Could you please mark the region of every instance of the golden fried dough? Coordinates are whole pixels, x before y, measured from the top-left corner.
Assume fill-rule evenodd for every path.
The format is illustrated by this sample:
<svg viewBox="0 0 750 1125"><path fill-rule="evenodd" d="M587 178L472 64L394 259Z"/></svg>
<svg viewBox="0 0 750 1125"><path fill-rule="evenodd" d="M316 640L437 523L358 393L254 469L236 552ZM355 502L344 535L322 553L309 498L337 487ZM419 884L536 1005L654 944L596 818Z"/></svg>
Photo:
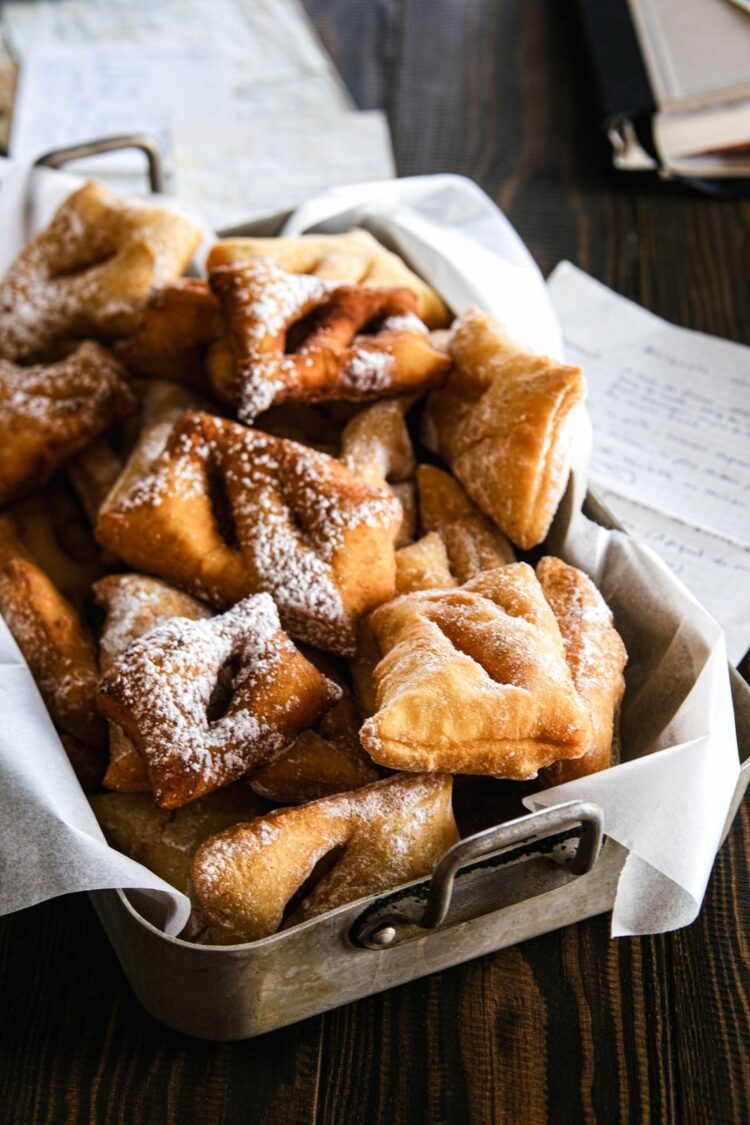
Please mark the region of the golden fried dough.
<svg viewBox="0 0 750 1125"><path fill-rule="evenodd" d="M213 346L208 357L209 375L218 395L236 402L238 417L248 424L273 404L289 400L316 402L332 399L362 401L422 391L441 382L451 363L445 355L432 348L425 327L415 314L416 298L408 289L375 289L353 286L333 287L312 276L284 273L269 259L254 259L217 268L210 273L210 284L221 303L228 339ZM233 380L227 387L227 347L232 354Z"/></svg>
<svg viewBox="0 0 750 1125"><path fill-rule="evenodd" d="M565 647L565 654L574 684L591 720L592 736L584 754L579 758L555 762L542 772L542 784L548 787L607 768L611 763L615 722L625 688L623 672L627 659L625 647L613 623L612 614L602 596L587 575L557 558L548 556L538 562L536 573L545 597L557 619Z"/></svg>
<svg viewBox="0 0 750 1125"><path fill-rule="evenodd" d="M220 606L230 605L251 592L266 590L276 599L284 626L292 635L328 651L348 655L354 649L358 618L393 595L395 580L394 543L402 515L397 500L388 492L363 483L338 461L310 449L210 415L190 413L175 422L162 456L128 489L118 488L102 510L96 532L98 541L139 570L152 572Z"/></svg>
<svg viewBox="0 0 750 1125"><path fill-rule="evenodd" d="M424 439L427 446L444 458L471 498L519 548L529 549L543 541L565 490L570 468L572 431L570 421L573 410L584 398L585 384L581 369L529 352L518 346L492 317L473 308L461 316L453 332L450 347L455 366L444 387L431 395L425 416Z"/></svg>
<svg viewBox="0 0 750 1125"><path fill-rule="evenodd" d="M63 464L91 443L116 422L137 410L137 400L124 378L121 366L107 350L92 342L84 342L65 359L49 366L20 367L0 358L0 505L45 485Z"/></svg>
<svg viewBox="0 0 750 1125"><path fill-rule="evenodd" d="M395 776L350 793L344 793L295 808L277 810L246 824L236 826L207 840L197 851L191 872L195 891L208 927L208 940L216 944L253 941L278 931L287 904L327 855L334 864L308 893L286 923L296 924L362 897L429 875L441 855L459 839L451 808L451 778L439 775L406 777Z"/></svg>
<svg viewBox="0 0 750 1125"><path fill-rule="evenodd" d="M99 702L103 715L121 725L137 747L145 763L157 805L174 809L257 770L287 748L302 730L315 724L325 709L339 698L340 690L303 657L280 627L276 606L267 594L244 599L222 615L199 621L174 616L156 624L114 661L100 683ZM228 664L233 670L228 698L216 698L220 674Z"/></svg>
<svg viewBox="0 0 750 1125"><path fill-rule="evenodd" d="M108 340L128 334L136 328L152 288L181 275L202 238L202 229L186 215L151 203L127 201L98 184L89 181L64 201L48 226L27 244L10 267L0 286L0 357L26 361L46 358L58 342L86 337Z"/></svg>
<svg viewBox="0 0 750 1125"><path fill-rule="evenodd" d="M532 568L523 562L485 571L458 589L420 592L402 597L376 610L368 619L383 657L374 672L378 708L360 731L361 742L376 763L395 769L481 774L522 780L534 777L540 768L560 759L581 757L591 739L591 725L568 670L560 630Z"/></svg>
<svg viewBox="0 0 750 1125"><path fill-rule="evenodd" d="M418 299L418 316L431 328L442 328L450 323L451 317L446 305L434 290L411 270L406 265L400 257L389 251L366 230L355 228L342 234L326 235L315 234L267 238L238 237L221 240L212 247L207 260L207 269L264 256L275 261L282 269L291 273L311 274L327 281L373 287L405 287L413 291Z"/></svg>

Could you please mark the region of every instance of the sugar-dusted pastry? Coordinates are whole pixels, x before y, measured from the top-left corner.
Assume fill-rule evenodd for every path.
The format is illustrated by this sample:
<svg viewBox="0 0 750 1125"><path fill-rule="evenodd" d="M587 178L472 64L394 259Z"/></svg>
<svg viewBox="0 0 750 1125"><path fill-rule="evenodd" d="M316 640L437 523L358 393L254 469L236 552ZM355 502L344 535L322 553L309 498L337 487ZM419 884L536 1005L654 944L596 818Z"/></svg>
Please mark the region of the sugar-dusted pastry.
<svg viewBox="0 0 750 1125"><path fill-rule="evenodd" d="M376 763L395 769L493 775L518 780L531 778L552 761L580 757L591 742L591 726L584 706L575 689L566 660L560 630L532 568L523 562L485 571L456 590L419 592L399 598L375 611L368 619L383 658L374 670L377 710L360 731L363 745Z"/></svg>
<svg viewBox="0 0 750 1125"><path fill-rule="evenodd" d="M453 573L461 584L484 570L515 561L514 549L503 533L475 506L455 479L441 470L429 465L420 465L416 474L418 488L420 521L423 531L438 533L445 544Z"/></svg>
<svg viewBox="0 0 750 1125"><path fill-rule="evenodd" d="M60 593L23 547L13 520L7 513L0 513L0 610L28 665L55 725L75 739L83 768L81 774L102 776L103 756L99 748L104 746L106 735L105 725L96 705L97 670L94 647L71 603Z"/></svg>
<svg viewBox="0 0 750 1125"><path fill-rule="evenodd" d="M59 341L91 337L108 340L131 333L137 326L152 287L163 284L183 273L203 235L201 228L186 215L148 202L128 202L95 182L87 182L64 201L48 226L27 244L10 267L0 286L0 355L13 360L44 359Z"/></svg>
<svg viewBox="0 0 750 1125"><path fill-rule="evenodd" d="M63 464L91 443L116 422L136 410L137 400L123 377L122 367L107 350L92 342L85 342L65 359L48 366L21 367L0 358L0 505L45 485Z"/></svg>
<svg viewBox="0 0 750 1125"><path fill-rule="evenodd" d="M422 391L440 383L450 365L449 358L431 347L425 325L416 317L417 297L408 289L375 289L356 286L334 286L310 275L285 273L269 258L258 258L212 269L210 283L221 304L228 338L213 345L208 358L209 375L218 394L235 402L239 418L248 424L271 405L292 399L313 402L339 399L362 401ZM227 363L234 374L227 388Z"/></svg>
<svg viewBox="0 0 750 1125"><path fill-rule="evenodd" d="M475 308L461 315L452 334L450 348L455 366L444 387L431 396L425 416L424 441L445 459L471 498L517 546L527 549L539 544L545 537L565 489L569 473L572 433L571 414L584 397L585 383L581 370L523 349L511 339L496 320Z"/></svg>
<svg viewBox="0 0 750 1125"><path fill-rule="evenodd" d="M151 294L142 319L133 335L117 344L116 351L129 369L143 376L182 383L203 391L209 390L205 366L207 348L223 333L223 325L219 303L204 279L182 277L154 290Z"/></svg>
<svg viewBox="0 0 750 1125"><path fill-rule="evenodd" d="M284 924L293 925L352 901L428 875L444 852L459 839L451 807L451 778L440 775L404 777L395 776L350 793L344 793L295 808L280 809L209 838L197 851L191 872L196 895L208 925L207 940L217 945L257 940L276 932L281 926L285 908L327 856L334 862L307 894Z"/></svg>
<svg viewBox="0 0 750 1125"><path fill-rule="evenodd" d="M164 808L176 808L259 769L289 746L301 731L315 724L325 710L340 697L340 690L301 655L281 628L274 601L264 593L243 600L221 616L197 621L177 616L161 621L134 642L111 666L100 682L99 703L104 716L122 725L144 759L156 803ZM229 687L219 683L222 670L229 665L232 671Z"/></svg>
<svg viewBox="0 0 750 1125"><path fill-rule="evenodd" d="M547 556L538 563L536 573L544 594L558 621L573 682L591 720L592 734L584 754L580 758L555 762L542 771L541 777L543 786L556 785L607 768L612 762L615 725L625 687L623 673L627 660L625 646L613 623L612 613L595 585L583 572L555 557Z"/></svg>
<svg viewBox="0 0 750 1125"><path fill-rule="evenodd" d="M435 532L429 532L419 540L398 550L396 554L396 595L402 595L424 590L456 587L457 583L451 571L447 552L443 539Z"/></svg>
<svg viewBox="0 0 750 1125"><path fill-rule="evenodd" d="M431 328L441 328L450 323L451 316L444 302L431 287L406 266L402 259L388 250L367 231L356 228L342 234L318 234L265 238L238 237L221 240L214 245L208 255L207 268L211 270L219 266L259 257L272 258L283 270L293 273L311 274L327 281L373 287L407 287L418 296L418 316Z"/></svg>
<svg viewBox="0 0 750 1125"><path fill-rule="evenodd" d="M131 573L109 575L96 583L93 588L97 604L105 610L105 617L100 638L99 662L101 673L106 673L131 644L159 622L172 617L202 620L212 616L212 611L207 605L153 577ZM151 790L145 763L135 745L118 723L110 721L109 740L110 761L103 782L110 789L128 792Z"/></svg>
<svg viewBox="0 0 750 1125"><path fill-rule="evenodd" d="M194 908L188 925L181 937L199 941L202 925L190 878L193 857L199 845L209 837L232 826L262 814L267 805L245 785L240 783L207 795L177 810L160 809L154 803L152 796L146 793L103 793L90 796L91 806L109 843L123 853L148 868L178 890L190 896Z"/></svg>
<svg viewBox="0 0 750 1125"><path fill-rule="evenodd" d="M257 793L281 805L299 804L343 791L352 790L377 780L379 773L360 745L359 739L360 715L351 693L343 685L341 698L322 717L315 728L303 731L291 746L267 766L252 775L250 784ZM315 661L325 672L326 668L316 657Z"/></svg>
<svg viewBox="0 0 750 1125"><path fill-rule="evenodd" d="M9 511L14 520L20 540L34 561L50 579L54 586L82 613L89 599L92 582L102 576L104 569L99 548L94 540L88 523L64 477L57 476L42 493L34 493L14 503Z"/></svg>
<svg viewBox="0 0 750 1125"><path fill-rule="evenodd" d="M395 579L394 543L401 518L400 505L390 493L362 482L337 460L307 448L210 415L189 413L175 422L163 453L146 473L126 488L118 487L101 511L96 538L135 568L155 574L219 606L231 605L249 593L264 590L274 596L285 628L294 636L325 650L346 655L353 652L358 618L393 595Z"/></svg>

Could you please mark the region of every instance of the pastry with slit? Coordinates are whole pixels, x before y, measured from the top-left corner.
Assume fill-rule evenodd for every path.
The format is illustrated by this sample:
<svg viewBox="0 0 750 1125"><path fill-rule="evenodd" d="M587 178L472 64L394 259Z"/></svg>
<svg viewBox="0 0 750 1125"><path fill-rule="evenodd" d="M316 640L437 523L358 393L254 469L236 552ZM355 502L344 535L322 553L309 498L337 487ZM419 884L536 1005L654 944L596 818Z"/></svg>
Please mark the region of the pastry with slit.
<svg viewBox="0 0 750 1125"><path fill-rule="evenodd" d="M246 824L239 824L205 841L197 851L192 868L193 886L208 928L207 940L215 945L258 940L276 932L282 926L294 925L353 901L429 875L442 854L459 839L451 807L452 779L440 774L405 777L397 775L350 793L343 793L294 808L278 809ZM285 919L285 909L302 888L303 898ZM319 876L311 890L307 880Z"/></svg>
<svg viewBox="0 0 750 1125"><path fill-rule="evenodd" d="M557 620L564 643L566 658L574 684L590 718L592 731L590 740L582 757L555 762L542 771L541 780L546 788L608 768L612 764L617 743L616 734L617 717L625 689L623 672L627 661L627 653L623 642L613 623L613 616L602 595L585 573L555 557L547 555L537 564L536 573L544 594Z"/></svg>
<svg viewBox="0 0 750 1125"><path fill-rule="evenodd" d="M522 562L484 571L458 589L430 590L403 596L376 610L368 619L382 656L374 671L377 711L364 723L360 736L364 747L377 764L399 770L481 774L520 780L530 779L553 761L582 756L591 740L591 722L572 681L559 628L532 568Z"/></svg>
<svg viewBox="0 0 750 1125"><path fill-rule="evenodd" d="M458 319L449 344L455 366L443 387L431 395L425 415L423 436L427 447L441 455L475 504L518 546L527 550L543 542L566 487L570 469L574 410L583 399L586 387L581 369L529 351L518 345L490 315L471 308Z"/></svg>
<svg viewBox="0 0 750 1125"><path fill-rule="evenodd" d="M324 711L340 698L340 689L301 654L280 626L277 610L269 595L261 594L246 598L221 615L199 621L177 616L162 620L135 641L113 662L99 684L99 704L104 716L123 727L143 758L157 805L174 809L259 769L287 748L301 731L315 724ZM231 668L229 687L219 682L223 668Z"/></svg>
<svg viewBox="0 0 750 1125"><path fill-rule="evenodd" d="M218 396L235 404L239 420L249 423L271 406L285 401L368 400L420 392L441 383L451 363L448 357L432 348L425 326L416 315L417 297L408 289L377 289L354 286L336 287L311 275L286 273L267 257L215 268L210 275L210 285L220 300L227 336L212 346L208 359L209 376Z"/></svg>
<svg viewBox="0 0 750 1125"><path fill-rule="evenodd" d="M449 474L431 465L419 465L416 474L419 503L419 516L423 532L437 532L445 544L451 568L459 583L465 582L483 570L515 561L515 551L505 535L474 505L458 482Z"/></svg>
<svg viewBox="0 0 750 1125"><path fill-rule="evenodd" d="M85 342L66 358L54 364L25 367L0 359L0 504L5 504L46 484L63 464L93 442L115 423L137 410L137 400L123 376L123 369L110 352L93 342Z"/></svg>
<svg viewBox="0 0 750 1125"><path fill-rule="evenodd" d="M91 337L107 341L129 334L137 327L152 288L182 275L204 233L197 223L184 214L150 202L127 201L92 180L70 195L60 206L48 226L25 246L8 270L0 286L0 356L25 362L48 358L62 342Z"/></svg>
<svg viewBox="0 0 750 1125"><path fill-rule="evenodd" d="M310 274L329 282L361 285L368 287L405 287L414 292L418 300L417 313L429 328L442 328L449 324L451 316L445 304L433 288L407 267L401 258L387 249L366 230L355 228L341 234L315 234L275 237L237 237L220 240L212 247L207 259L207 269L260 257L271 258L286 272Z"/></svg>
<svg viewBox="0 0 750 1125"><path fill-rule="evenodd" d="M199 621L213 616L210 607L187 594L153 577L132 573L111 574L96 582L93 589L97 604L105 611L105 617L100 637L99 661L102 674L106 674L118 658L124 654L133 642L158 623L174 616ZM109 725L109 764L103 780L107 788L123 792L138 792L151 789L145 763L136 746L118 723L111 721Z"/></svg>
<svg viewBox="0 0 750 1125"><path fill-rule="evenodd" d="M141 376L181 383L206 393L210 390L206 372L206 359L209 346L223 334L223 324L219 303L205 279L182 277L152 291L141 321L133 334L116 345L116 352L130 370Z"/></svg>
<svg viewBox="0 0 750 1125"><path fill-rule="evenodd" d="M79 777L89 783L92 777L100 779L103 772L106 728L97 706L97 669L94 645L74 607L60 592L23 546L14 521L8 513L0 513L0 610L26 661L44 701L56 726L75 740L75 749L80 758Z"/></svg>
<svg viewBox="0 0 750 1125"><path fill-rule="evenodd" d="M138 570L153 573L222 608L262 589L274 596L285 628L294 636L324 650L347 656L354 651L358 619L394 594L395 574L394 543L401 519L400 505L388 491L366 484L335 459L308 448L214 416L197 413L183 415L173 426L164 450L143 475L133 474L126 487L118 486L102 509L96 533L98 541Z"/></svg>

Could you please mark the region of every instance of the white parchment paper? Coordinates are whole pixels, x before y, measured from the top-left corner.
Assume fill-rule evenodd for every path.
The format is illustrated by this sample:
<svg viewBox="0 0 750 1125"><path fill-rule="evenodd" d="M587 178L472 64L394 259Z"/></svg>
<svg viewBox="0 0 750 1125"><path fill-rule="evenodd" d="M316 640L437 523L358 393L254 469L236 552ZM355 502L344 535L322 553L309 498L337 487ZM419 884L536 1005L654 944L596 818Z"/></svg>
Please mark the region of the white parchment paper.
<svg viewBox="0 0 750 1125"><path fill-rule="evenodd" d="M526 804L535 809L579 797L596 801L604 809L606 833L629 849L613 910L612 931L617 935L666 931L690 923L698 913L737 780L739 766L723 633L653 552L621 533L605 531L580 515L589 450L586 413L578 412L573 480L554 529L556 551L592 576L611 605L629 652L628 687L622 715L623 763L613 769L528 797ZM562 355L560 331L541 276L511 225L472 182L456 176L433 176L331 189L299 208L285 225L287 234L311 229L337 231L362 224L400 253L439 290L456 312L476 303L499 317L518 338L539 351ZM0 631L0 912L8 912L65 892L106 887L140 887L161 899L166 932L177 933L187 917L188 901L141 866L107 847L73 774L22 658L4 626ZM0 267L4 266L31 232L43 223L72 185L70 177L35 173L32 208L25 204L28 172L0 162Z"/></svg>

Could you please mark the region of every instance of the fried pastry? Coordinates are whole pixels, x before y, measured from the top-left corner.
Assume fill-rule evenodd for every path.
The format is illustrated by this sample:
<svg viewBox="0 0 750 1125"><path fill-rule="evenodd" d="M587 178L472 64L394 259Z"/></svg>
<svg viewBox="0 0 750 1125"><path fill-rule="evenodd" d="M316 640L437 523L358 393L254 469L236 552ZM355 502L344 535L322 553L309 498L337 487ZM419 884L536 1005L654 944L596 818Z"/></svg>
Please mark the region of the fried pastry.
<svg viewBox="0 0 750 1125"><path fill-rule="evenodd" d="M534 777L540 768L560 759L581 757L591 740L591 726L568 669L559 627L532 569L523 562L484 571L458 589L410 594L377 609L368 619L383 657L374 671L377 711L361 728L361 742L377 764L407 771L435 770L455 773L482 774L521 780Z"/></svg>
<svg viewBox="0 0 750 1125"><path fill-rule="evenodd" d="M262 815L267 805L244 784L236 784L198 799L188 805L176 810L161 809L156 806L151 795L146 793L103 793L90 796L91 806L109 843L135 861L140 863L190 898L193 905L191 917L181 936L189 940L200 940L202 924L190 877L192 861L197 848L204 840L238 823Z"/></svg>
<svg viewBox="0 0 750 1125"><path fill-rule="evenodd" d="M110 575L95 583L93 589L97 604L106 612L100 640L99 660L101 673L106 674L118 658L124 654L133 642L159 622L174 617L203 620L212 616L212 610L203 603L155 578L139 574L128 573ZM118 723L110 721L109 740L110 761L103 781L107 788L124 792L151 790L145 763L133 742Z"/></svg>
<svg viewBox="0 0 750 1125"><path fill-rule="evenodd" d="M152 292L141 322L133 335L117 344L115 351L130 370L142 376L181 383L205 392L210 390L205 367L208 348L224 331L219 303L205 280L196 278L179 278Z"/></svg>
<svg viewBox="0 0 750 1125"><path fill-rule="evenodd" d="M396 595L398 596L424 590L456 587L457 583L451 571L445 544L440 536L434 532L430 532L414 543L397 550L396 555Z"/></svg>
<svg viewBox="0 0 750 1125"><path fill-rule="evenodd" d="M0 504L5 504L47 483L58 469L116 422L135 411L138 402L124 378L121 366L107 350L92 342L85 342L65 359L49 366L20 367L0 359Z"/></svg>
<svg viewBox="0 0 750 1125"><path fill-rule="evenodd" d="M419 498L420 523L424 532L437 532L445 544L451 568L459 583L465 582L483 570L514 562L515 554L509 541L489 519L475 506L455 479L441 470L429 465L420 465L416 474Z"/></svg>
<svg viewBox="0 0 750 1125"><path fill-rule="evenodd" d="M339 426L318 408L300 402L288 402L279 406L273 407L261 415L254 427L266 433L311 447L330 456L338 456L341 437L341 431Z"/></svg>
<svg viewBox="0 0 750 1125"><path fill-rule="evenodd" d="M272 405L288 400L315 402L333 399L361 401L422 391L441 382L451 361L431 346L426 329L415 314L416 298L408 289L372 289L354 286L334 287L310 275L284 273L269 259L261 258L213 269L209 283L221 302L228 339L213 346L209 355L209 374L218 395L236 402L238 417L248 424ZM227 387L227 347L230 351L233 376L231 387Z"/></svg>
<svg viewBox="0 0 750 1125"><path fill-rule="evenodd" d="M294 636L327 651L350 655L355 646L357 620L393 594L395 579L394 543L401 517L398 502L386 491L361 482L340 462L307 448L210 415L189 413L176 421L161 457L128 489L119 487L102 510L96 532L98 541L139 570L149 571L220 606L230 605L253 591L265 590L275 597L284 627Z"/></svg>
<svg viewBox="0 0 750 1125"><path fill-rule="evenodd" d="M456 322L450 346L455 366L444 387L431 395L425 415L424 438L426 445L445 459L473 501L519 548L530 549L544 540L566 486L569 473L572 433L571 414L584 397L585 383L580 369L537 355L518 346L491 316L472 308Z"/></svg>
<svg viewBox="0 0 750 1125"><path fill-rule="evenodd" d="M566 659L577 691L591 720L592 736L584 754L576 759L555 762L542 771L541 780L546 788L607 768L611 764L615 723L625 688L623 673L627 660L625 647L613 623L611 611L593 582L581 571L557 558L548 556L538 562L536 573L544 594L557 620L564 643Z"/></svg>
<svg viewBox="0 0 750 1125"><path fill-rule="evenodd" d="M152 288L182 274L203 235L201 228L184 214L154 204L126 201L95 182L86 183L63 202L49 225L20 252L0 285L0 354L8 359L29 361L46 358L58 342L87 337L108 340L131 333L137 326Z"/></svg>
<svg viewBox="0 0 750 1125"><path fill-rule="evenodd" d="M360 716L351 693L341 683L342 697L322 716L315 729L304 730L289 749L252 776L250 784L257 793L281 805L299 804L341 792L356 789L377 780L379 774L359 743ZM335 678L316 657L315 661L330 678Z"/></svg>
<svg viewBox="0 0 750 1125"><path fill-rule="evenodd" d="M60 593L23 547L13 520L7 513L0 513L0 610L30 669L55 725L75 739L81 767L79 774L82 779L103 773L103 757L99 749L105 743L106 731L96 704L97 669L94 647L71 603Z"/></svg>
<svg viewBox="0 0 750 1125"><path fill-rule="evenodd" d="M287 919L286 925L293 925L360 898L430 875L441 855L459 839L451 807L451 778L440 775L392 777L351 793L340 794L296 808L278 809L249 823L235 826L204 842L196 853L192 869L193 886L208 926L207 941L218 945L258 940L276 932L282 924L286 906L327 858L332 865Z"/></svg>
<svg viewBox="0 0 750 1125"><path fill-rule="evenodd" d="M339 698L341 690L305 659L282 630L273 600L264 593L243 600L222 615L198 621L176 616L160 622L131 644L109 669L100 682L99 701L103 715L123 726L144 759L157 805L172 809L232 782L272 760ZM216 695L220 674L227 665L232 669L229 697Z"/></svg>
<svg viewBox="0 0 750 1125"><path fill-rule="evenodd" d="M434 290L405 265L402 259L388 250L367 231L356 228L342 234L328 235L317 234L267 238L238 237L221 240L212 247L207 260L207 270L253 258L264 257L272 259L284 270L291 273L311 274L329 282L361 285L368 287L405 287L413 291L418 299L417 314L429 328L440 328L450 324L451 317L446 305Z"/></svg>

